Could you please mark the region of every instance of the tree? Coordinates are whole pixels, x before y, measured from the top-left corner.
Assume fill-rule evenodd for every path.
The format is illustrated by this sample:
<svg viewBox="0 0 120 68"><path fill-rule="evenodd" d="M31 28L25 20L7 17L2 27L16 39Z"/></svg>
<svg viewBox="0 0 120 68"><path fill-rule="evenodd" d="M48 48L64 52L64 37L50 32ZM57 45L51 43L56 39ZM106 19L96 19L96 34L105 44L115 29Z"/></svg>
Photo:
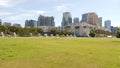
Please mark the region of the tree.
<svg viewBox="0 0 120 68"><path fill-rule="evenodd" d="M37 32L43 34L44 32L41 28L37 28Z"/></svg>
<svg viewBox="0 0 120 68"><path fill-rule="evenodd" d="M117 33L116 37L119 38L120 38L120 28L117 29Z"/></svg>
<svg viewBox="0 0 120 68"><path fill-rule="evenodd" d="M91 37L95 37L96 35L96 29L95 28L91 28L89 36L90 34Z"/></svg>
<svg viewBox="0 0 120 68"><path fill-rule="evenodd" d="M18 34L20 32L21 28L21 27L9 26L8 29L9 32L14 32Z"/></svg>
<svg viewBox="0 0 120 68"><path fill-rule="evenodd" d="M117 32L117 38L120 38L120 32Z"/></svg>
<svg viewBox="0 0 120 68"><path fill-rule="evenodd" d="M29 28L22 28L19 33L20 36L29 36Z"/></svg>
<svg viewBox="0 0 120 68"><path fill-rule="evenodd" d="M31 34L35 35L39 32L37 32L37 28L30 28L29 31L29 33L33 33Z"/></svg>
<svg viewBox="0 0 120 68"><path fill-rule="evenodd" d="M62 30L61 32L60 30L60 35L66 35L71 33L66 30Z"/></svg>
<svg viewBox="0 0 120 68"><path fill-rule="evenodd" d="M50 28L50 33L54 35L54 37L57 33L58 35L58 30L56 28L52 28L51 30Z"/></svg>
<svg viewBox="0 0 120 68"><path fill-rule="evenodd" d="M0 32L8 33L7 32L7 27L6 27L2 25L0 25Z"/></svg>

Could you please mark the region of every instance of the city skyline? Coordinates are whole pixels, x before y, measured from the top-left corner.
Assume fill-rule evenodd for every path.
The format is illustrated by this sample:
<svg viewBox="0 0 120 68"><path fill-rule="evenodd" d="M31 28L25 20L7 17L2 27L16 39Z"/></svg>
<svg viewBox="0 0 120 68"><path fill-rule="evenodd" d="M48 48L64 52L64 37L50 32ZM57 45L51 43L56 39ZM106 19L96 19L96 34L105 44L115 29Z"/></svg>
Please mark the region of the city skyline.
<svg viewBox="0 0 120 68"><path fill-rule="evenodd" d="M112 25L115 26L119 26L120 18L119 20L120 16L119 13L120 9L119 8L120 4L119 6L120 1L118 0L110 0L112 1L107 0L103 1L105 0L96 1L96 0L89 1L83 0L85 1L79 0L75 0L77 1L71 0L72 1L62 0L45 0L43 1L35 0L33 3L32 0L16 0L18 1L10 0L0 0L0 9L1 7L0 16L0 20L1 18L3 22L11 22L12 24L17 23L21 24L23 27L26 19L30 19L37 20L40 14L41 15L50 16L54 16L55 20L56 26L60 26L62 21L62 16L63 12L67 12L65 11L71 12L72 18L77 17L81 20L82 16L82 14L89 12L96 12L98 15L99 16L103 18L103 22L108 19L111 20Z"/></svg>

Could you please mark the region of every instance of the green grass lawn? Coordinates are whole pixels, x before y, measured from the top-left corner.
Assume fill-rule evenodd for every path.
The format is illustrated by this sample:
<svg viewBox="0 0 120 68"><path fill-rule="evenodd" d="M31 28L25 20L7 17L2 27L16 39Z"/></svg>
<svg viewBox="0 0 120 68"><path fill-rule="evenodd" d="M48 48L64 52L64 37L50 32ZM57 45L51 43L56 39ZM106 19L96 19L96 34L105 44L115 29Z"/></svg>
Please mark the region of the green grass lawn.
<svg viewBox="0 0 120 68"><path fill-rule="evenodd" d="M36 38L4 38L0 37L0 68L120 68L120 39L112 38L38 38L40 37Z"/></svg>

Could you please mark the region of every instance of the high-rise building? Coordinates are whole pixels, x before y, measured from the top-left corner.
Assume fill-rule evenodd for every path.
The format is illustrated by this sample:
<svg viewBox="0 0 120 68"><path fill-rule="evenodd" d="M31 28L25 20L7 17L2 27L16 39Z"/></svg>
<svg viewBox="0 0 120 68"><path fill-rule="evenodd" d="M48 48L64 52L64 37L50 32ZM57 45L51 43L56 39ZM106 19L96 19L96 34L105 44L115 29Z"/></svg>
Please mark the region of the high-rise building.
<svg viewBox="0 0 120 68"><path fill-rule="evenodd" d="M118 33L117 32L118 27L111 26L111 32L114 34Z"/></svg>
<svg viewBox="0 0 120 68"><path fill-rule="evenodd" d="M99 26L98 21L98 15L96 13L92 12L90 13L86 13L82 15L82 22L85 22L92 25Z"/></svg>
<svg viewBox="0 0 120 68"><path fill-rule="evenodd" d="M21 25L19 24L15 24L17 23L13 24L13 26L17 27L21 27Z"/></svg>
<svg viewBox="0 0 120 68"><path fill-rule="evenodd" d="M45 17L45 26L55 26L54 17L53 16L51 17Z"/></svg>
<svg viewBox="0 0 120 68"><path fill-rule="evenodd" d="M37 26L44 26L45 22L45 16L40 15L38 18Z"/></svg>
<svg viewBox="0 0 120 68"><path fill-rule="evenodd" d="M55 26L54 17L52 16L53 17L48 17L47 15L47 17L40 15L38 19L37 26Z"/></svg>
<svg viewBox="0 0 120 68"><path fill-rule="evenodd" d="M25 27L31 28L36 27L37 27L37 21L33 20L26 20L25 23Z"/></svg>
<svg viewBox="0 0 120 68"><path fill-rule="evenodd" d="M73 21L75 23L79 23L79 18L77 17L75 17Z"/></svg>
<svg viewBox="0 0 120 68"><path fill-rule="evenodd" d="M2 24L2 20L0 18L0 26Z"/></svg>
<svg viewBox="0 0 120 68"><path fill-rule="evenodd" d="M4 22L3 25L6 26L11 26L11 23L7 22Z"/></svg>
<svg viewBox="0 0 120 68"><path fill-rule="evenodd" d="M71 14L70 12L64 12L63 15L62 22L62 26L65 26L71 23L72 23L72 19Z"/></svg>
<svg viewBox="0 0 120 68"><path fill-rule="evenodd" d="M111 20L106 20L105 23L105 28L109 30L111 33Z"/></svg>
<svg viewBox="0 0 120 68"><path fill-rule="evenodd" d="M100 27L102 27L102 17L99 17L99 18L98 22Z"/></svg>

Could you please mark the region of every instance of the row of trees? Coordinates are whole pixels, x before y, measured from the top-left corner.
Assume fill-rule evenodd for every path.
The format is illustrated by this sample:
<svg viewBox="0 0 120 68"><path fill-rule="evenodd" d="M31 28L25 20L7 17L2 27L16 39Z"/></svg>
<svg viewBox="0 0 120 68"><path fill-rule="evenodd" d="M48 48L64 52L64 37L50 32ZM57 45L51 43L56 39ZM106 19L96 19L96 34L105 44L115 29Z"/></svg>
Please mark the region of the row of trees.
<svg viewBox="0 0 120 68"><path fill-rule="evenodd" d="M117 29L117 33L116 34L112 34L111 32L98 29L93 28L92 27L89 35L92 37L106 37L108 35L114 35L118 38L120 38L120 28Z"/></svg>
<svg viewBox="0 0 120 68"><path fill-rule="evenodd" d="M29 36L29 33L33 33L35 35L39 33L43 33L44 31L40 28L25 28L12 26L6 26L0 25L0 32L2 32L6 35L11 34L15 32L17 35L22 36Z"/></svg>
<svg viewBox="0 0 120 68"><path fill-rule="evenodd" d="M71 33L69 31L65 30L57 30L56 28L52 28L51 30L50 28L50 34L53 34L55 37L57 34L62 35L70 35Z"/></svg>
<svg viewBox="0 0 120 68"><path fill-rule="evenodd" d="M41 28L26 28L11 26L6 26L0 25L0 34L2 31L5 35L14 33L14 32L19 36L30 36L30 33L33 33L31 34L35 36L39 34L44 35L45 33ZM101 30L99 29L91 28L90 34L88 34L92 37L106 37L108 35L112 35L112 33L108 31ZM49 35L53 34L55 37L58 33L58 35L69 35L73 34L71 33L66 30L62 30L62 31L55 29L57 28L53 28L48 30L50 31L46 33L48 34ZM118 38L120 38L120 28L118 28L116 36Z"/></svg>
<svg viewBox="0 0 120 68"><path fill-rule="evenodd" d="M113 35L111 32L99 29L91 28L89 36L90 35L92 37L106 37L108 35Z"/></svg>
<svg viewBox="0 0 120 68"><path fill-rule="evenodd" d="M2 32L6 35L10 34L15 33L19 36L30 36L31 33L33 35L36 36L39 34L42 35L46 34L46 32L45 32L40 28L25 28L12 26L6 26L0 25L0 34ZM71 34L66 30L62 30L62 31L55 29L57 28L55 28L49 29L49 32L47 32L48 36L49 35L53 34L55 37L58 33L58 35L64 35Z"/></svg>

